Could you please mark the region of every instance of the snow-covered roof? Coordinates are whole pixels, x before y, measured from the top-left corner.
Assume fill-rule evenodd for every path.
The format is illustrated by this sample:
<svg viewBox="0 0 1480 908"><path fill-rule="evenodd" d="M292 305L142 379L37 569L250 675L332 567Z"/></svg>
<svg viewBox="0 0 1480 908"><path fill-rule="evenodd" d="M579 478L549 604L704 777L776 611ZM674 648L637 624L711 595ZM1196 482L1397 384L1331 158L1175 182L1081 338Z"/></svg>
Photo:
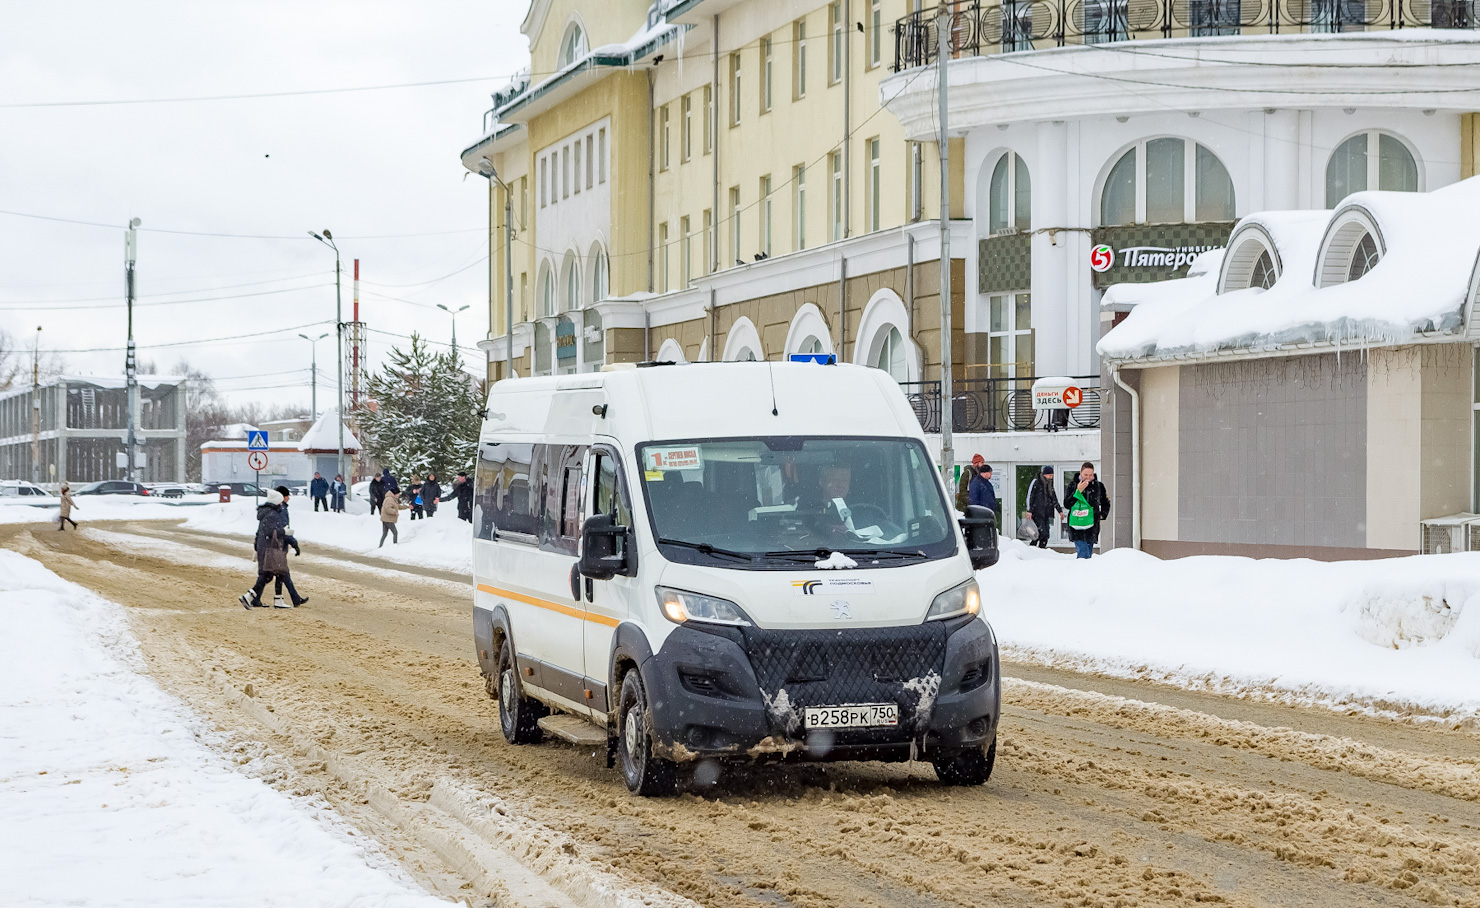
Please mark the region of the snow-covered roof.
<svg viewBox="0 0 1480 908"><path fill-rule="evenodd" d="M1199 253L1189 265L1187 277L1148 283L1125 283L1113 285L1106 290L1101 302L1102 308L1118 311L1128 311L1137 305L1148 302L1202 295L1215 289L1225 250L1220 248Z"/></svg>
<svg viewBox="0 0 1480 908"><path fill-rule="evenodd" d="M1165 359L1302 345L1368 345L1402 343L1422 334L1459 335L1470 299L1480 242L1480 178L1473 178L1427 193L1371 191L1350 195L1334 212L1310 211L1261 212L1242 219L1235 228L1221 274L1227 275L1245 234L1257 234L1263 243L1272 244L1279 263L1279 276L1270 288L1223 286L1218 274L1106 291L1105 305L1133 298L1138 302L1129 316L1102 338L1096 349L1111 360ZM1346 279L1353 246L1363 234L1372 234L1382 258L1357 280Z"/></svg>
<svg viewBox="0 0 1480 908"><path fill-rule="evenodd" d="M339 446L338 411L333 407L323 413L297 444L298 449L302 451L317 450L337 450ZM344 429L344 449L358 451L360 447L359 441L347 426Z"/></svg>
<svg viewBox="0 0 1480 908"><path fill-rule="evenodd" d="M126 388L127 382L126 377L121 375L100 376L82 375L64 375L59 377L58 381L69 383L87 383L102 388L120 390ZM136 380L140 387L152 389L157 387L179 385L187 380L185 376L167 375L145 375L141 374L136 376Z"/></svg>

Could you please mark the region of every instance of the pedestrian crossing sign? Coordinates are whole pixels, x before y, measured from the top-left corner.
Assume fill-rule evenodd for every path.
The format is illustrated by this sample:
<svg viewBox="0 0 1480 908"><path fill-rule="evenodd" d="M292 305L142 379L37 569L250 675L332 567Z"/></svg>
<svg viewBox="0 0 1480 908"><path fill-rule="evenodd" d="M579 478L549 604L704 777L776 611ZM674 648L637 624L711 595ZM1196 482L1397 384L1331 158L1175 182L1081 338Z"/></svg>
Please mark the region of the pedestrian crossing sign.
<svg viewBox="0 0 1480 908"><path fill-rule="evenodd" d="M268 450L268 440L266 431L256 430L254 431L249 431L247 437L247 447L249 451L264 451Z"/></svg>

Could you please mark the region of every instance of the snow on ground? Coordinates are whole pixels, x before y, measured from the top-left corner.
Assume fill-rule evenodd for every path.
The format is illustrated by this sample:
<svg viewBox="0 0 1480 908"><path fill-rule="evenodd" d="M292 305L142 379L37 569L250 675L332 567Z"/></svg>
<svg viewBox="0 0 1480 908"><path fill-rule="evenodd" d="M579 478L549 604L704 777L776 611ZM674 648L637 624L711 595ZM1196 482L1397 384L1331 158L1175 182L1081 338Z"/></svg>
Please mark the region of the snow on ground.
<svg viewBox="0 0 1480 908"><path fill-rule="evenodd" d="M471 524L457 519L455 503L440 507L435 517L411 521L409 511L403 511L397 524L400 542L394 545L388 536L383 548L379 548L382 527L378 517L370 514L368 502L350 501L346 513L314 512L310 500L296 497L290 500L290 524L305 553L321 552L320 547L332 547L360 554L373 555L391 563L412 564L471 575ZM184 525L187 529L254 537L257 525L254 503L238 500L229 504L177 511L169 516L188 517Z"/></svg>
<svg viewBox="0 0 1480 908"><path fill-rule="evenodd" d="M120 607L62 580L28 558L0 549L0 905L135 906L429 906L447 904L426 894L322 803L289 797L243 774L205 743L211 735L195 717L147 678Z"/></svg>
<svg viewBox="0 0 1480 908"><path fill-rule="evenodd" d="M75 508L72 517L81 523L90 520L177 519L201 507L217 506L217 496L192 495L177 499L148 496L100 495L74 495ZM59 498L51 497L43 507L30 505L27 498L0 498L0 524L57 522Z"/></svg>
<svg viewBox="0 0 1480 908"><path fill-rule="evenodd" d="M1129 677L1147 677L1185 686L1396 713L1408 711L1467 717L1480 716L1480 553L1409 557L1374 561L1325 562L1209 556L1164 561L1134 550L1114 550L1086 562L1003 539L1000 563L979 573L985 617L993 624L1007 658Z"/></svg>

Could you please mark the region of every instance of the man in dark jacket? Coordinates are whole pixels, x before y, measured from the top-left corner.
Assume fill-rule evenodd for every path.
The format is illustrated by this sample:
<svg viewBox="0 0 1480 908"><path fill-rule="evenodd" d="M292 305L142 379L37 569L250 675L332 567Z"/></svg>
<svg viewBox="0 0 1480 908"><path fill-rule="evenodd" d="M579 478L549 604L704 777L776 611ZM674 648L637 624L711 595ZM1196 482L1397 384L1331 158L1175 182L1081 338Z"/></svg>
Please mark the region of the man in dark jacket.
<svg viewBox="0 0 1480 908"><path fill-rule="evenodd" d="M983 455L975 454L972 459L970 467L962 470L959 477L955 503L956 510L964 513L966 506L971 503L969 499L969 492L970 486L975 480L978 475L980 468L984 463Z"/></svg>
<svg viewBox="0 0 1480 908"><path fill-rule="evenodd" d="M459 472L453 484L453 494L458 504L458 518L471 523L472 519L473 485L466 472Z"/></svg>
<svg viewBox="0 0 1480 908"><path fill-rule="evenodd" d="M996 516L999 506L997 496L991 483L992 467L988 464L983 463L977 469L977 474L970 483L968 494L968 504L988 507Z"/></svg>
<svg viewBox="0 0 1480 908"><path fill-rule="evenodd" d="M291 547L297 555L301 552L298 542L290 533L284 496L281 491L275 489L267 491L267 502L257 508L258 527L254 543L259 572L254 588L238 598L244 608L265 607L260 597L268 582L278 580L286 586L295 607L308 601L308 597L300 597L293 584L286 562L286 552Z"/></svg>
<svg viewBox="0 0 1480 908"><path fill-rule="evenodd" d="M421 492L427 517L433 517L442 495L442 489L434 474L429 472L422 484Z"/></svg>
<svg viewBox="0 0 1480 908"><path fill-rule="evenodd" d="M1101 522L1109 517L1110 501L1105 486L1096 477L1093 464L1086 462L1076 476L1069 477L1066 483L1063 501L1070 514L1069 536L1075 545L1077 558L1088 559L1092 557L1094 547L1097 543ZM1092 525L1088 527L1074 527L1076 494L1082 494L1091 509Z"/></svg>
<svg viewBox="0 0 1480 908"><path fill-rule="evenodd" d="M383 476L377 475L370 481L368 489L371 503L371 514L378 514L385 496L385 486Z"/></svg>
<svg viewBox="0 0 1480 908"><path fill-rule="evenodd" d="M395 476L394 478L387 467L382 471L383 491L386 494L399 494L401 490Z"/></svg>
<svg viewBox="0 0 1480 908"><path fill-rule="evenodd" d="M319 512L321 504L324 510L331 510L326 500L329 490L329 483L319 472L315 472L310 484L309 490L314 506L314 511Z"/></svg>
<svg viewBox="0 0 1480 908"><path fill-rule="evenodd" d="M1040 475L1033 480L1029 488L1024 516L1033 520L1038 530L1038 538L1032 543L1041 548L1046 548L1052 519L1055 513L1064 514L1056 493L1054 479L1054 470L1052 466L1043 466Z"/></svg>

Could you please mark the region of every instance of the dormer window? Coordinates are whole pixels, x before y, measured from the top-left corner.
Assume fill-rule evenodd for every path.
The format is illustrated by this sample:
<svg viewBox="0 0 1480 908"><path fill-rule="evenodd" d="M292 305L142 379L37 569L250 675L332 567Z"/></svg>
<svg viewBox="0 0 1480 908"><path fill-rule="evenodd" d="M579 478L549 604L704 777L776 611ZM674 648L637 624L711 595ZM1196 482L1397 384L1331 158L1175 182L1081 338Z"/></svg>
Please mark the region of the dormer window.
<svg viewBox="0 0 1480 908"><path fill-rule="evenodd" d="M1261 223L1249 222L1240 226L1230 238L1219 278L1218 294L1257 288L1263 290L1271 289L1280 278L1283 266L1272 237Z"/></svg>
<svg viewBox="0 0 1480 908"><path fill-rule="evenodd" d="M1317 260L1316 285L1323 288L1360 279L1377 265L1385 253L1385 243L1376 222L1366 210L1358 206L1350 206L1337 212L1324 239Z"/></svg>
<svg viewBox="0 0 1480 908"><path fill-rule="evenodd" d="M561 41L558 63L558 68L564 69L585 56L588 49L585 35L579 24L572 22L568 27Z"/></svg>
<svg viewBox="0 0 1480 908"><path fill-rule="evenodd" d="M1266 290L1272 288L1278 277L1278 273L1268 250L1262 250L1251 272L1250 286Z"/></svg>
<svg viewBox="0 0 1480 908"><path fill-rule="evenodd" d="M1348 268L1347 281L1353 281L1358 280L1372 269L1380 259L1380 254L1375 240L1371 234L1364 232L1353 251L1351 261Z"/></svg>

